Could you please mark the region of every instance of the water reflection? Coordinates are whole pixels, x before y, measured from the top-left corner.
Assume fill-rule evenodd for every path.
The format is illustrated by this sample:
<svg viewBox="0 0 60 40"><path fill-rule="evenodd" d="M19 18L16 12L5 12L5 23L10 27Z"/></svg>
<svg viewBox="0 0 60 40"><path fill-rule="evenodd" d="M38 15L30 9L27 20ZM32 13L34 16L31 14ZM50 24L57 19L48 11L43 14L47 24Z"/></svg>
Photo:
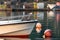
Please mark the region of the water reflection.
<svg viewBox="0 0 60 40"><path fill-rule="evenodd" d="M47 11L47 18L49 19L53 19L53 18L55 15L53 11L49 11L48 13Z"/></svg>
<svg viewBox="0 0 60 40"><path fill-rule="evenodd" d="M59 24L60 24L60 12L57 12L57 11L47 11L47 12L40 12L36 14L38 15L38 19L39 21L42 24L42 32L39 33L36 33L36 31L34 27L34 30L32 31L31 36L32 38L42 38L45 29L46 30L46 29L51 29L52 30L52 38L59 38L60 37L60 31L59 30L60 30L60 27L59 27L60 25ZM43 21L41 21L42 19L41 19L43 17ZM41 14L39 15L39 14ZM41 16L40 15L41 15Z"/></svg>
<svg viewBox="0 0 60 40"><path fill-rule="evenodd" d="M59 30L60 26L59 28L60 20L60 11L51 11L47 13L47 16L48 28L52 29L53 33L53 38L59 38L60 36L60 30L59 32L60 28Z"/></svg>
<svg viewBox="0 0 60 40"><path fill-rule="evenodd" d="M59 37L60 39L60 24L59 26L60 22L60 11L54 11L55 15L55 25L56 29L55 27L56 31L55 30L57 37Z"/></svg>
<svg viewBox="0 0 60 40"><path fill-rule="evenodd" d="M43 20L44 18L44 12L37 12L38 21L39 20Z"/></svg>
<svg viewBox="0 0 60 40"><path fill-rule="evenodd" d="M24 12L11 12L11 11L0 11L0 22L1 20L17 20L19 19L23 21L24 20L24 21L34 20L34 17L33 18L34 14L32 12L26 12L25 14ZM28 13L28 14L27 14Z"/></svg>

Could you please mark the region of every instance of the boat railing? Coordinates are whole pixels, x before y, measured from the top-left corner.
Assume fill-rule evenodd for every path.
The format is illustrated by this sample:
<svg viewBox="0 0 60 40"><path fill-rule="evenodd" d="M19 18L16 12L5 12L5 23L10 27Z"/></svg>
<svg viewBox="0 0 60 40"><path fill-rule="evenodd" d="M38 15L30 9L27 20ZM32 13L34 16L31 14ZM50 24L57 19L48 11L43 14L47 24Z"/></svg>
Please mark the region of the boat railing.
<svg viewBox="0 0 60 40"><path fill-rule="evenodd" d="M24 15L18 15L20 16L16 16L4 17L0 17L0 20L8 20L16 18L20 19L21 18L22 19L24 17L28 17L30 15L26 15L22 16Z"/></svg>

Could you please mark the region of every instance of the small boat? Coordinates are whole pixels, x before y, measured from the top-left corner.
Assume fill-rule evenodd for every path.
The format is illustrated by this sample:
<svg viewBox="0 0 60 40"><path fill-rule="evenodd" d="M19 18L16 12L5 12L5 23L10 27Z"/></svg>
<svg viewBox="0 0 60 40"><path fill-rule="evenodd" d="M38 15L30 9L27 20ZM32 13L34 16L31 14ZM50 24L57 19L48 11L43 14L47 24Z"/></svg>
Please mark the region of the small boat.
<svg viewBox="0 0 60 40"><path fill-rule="evenodd" d="M34 27L38 21L34 19L33 21L33 19L29 19L30 15L21 15L17 16L19 15L15 16L11 16L14 14L12 12L12 15L8 17L0 17L1 21L0 19L0 38L2 34L3 35L22 35L20 36L26 35L24 36L30 35L30 34L32 31ZM29 20L27 20L28 17Z"/></svg>

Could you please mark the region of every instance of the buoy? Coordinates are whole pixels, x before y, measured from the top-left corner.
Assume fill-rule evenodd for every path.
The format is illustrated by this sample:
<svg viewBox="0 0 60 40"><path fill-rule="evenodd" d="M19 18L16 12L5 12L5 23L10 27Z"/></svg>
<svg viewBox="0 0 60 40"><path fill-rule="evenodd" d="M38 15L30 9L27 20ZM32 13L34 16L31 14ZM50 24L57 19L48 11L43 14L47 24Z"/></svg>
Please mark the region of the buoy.
<svg viewBox="0 0 60 40"><path fill-rule="evenodd" d="M52 36L52 31L50 29L46 29L44 33L46 39L47 38L51 38Z"/></svg>
<svg viewBox="0 0 60 40"><path fill-rule="evenodd" d="M39 33L40 33L41 29L42 31L42 27L41 23L37 23L36 26L36 32Z"/></svg>

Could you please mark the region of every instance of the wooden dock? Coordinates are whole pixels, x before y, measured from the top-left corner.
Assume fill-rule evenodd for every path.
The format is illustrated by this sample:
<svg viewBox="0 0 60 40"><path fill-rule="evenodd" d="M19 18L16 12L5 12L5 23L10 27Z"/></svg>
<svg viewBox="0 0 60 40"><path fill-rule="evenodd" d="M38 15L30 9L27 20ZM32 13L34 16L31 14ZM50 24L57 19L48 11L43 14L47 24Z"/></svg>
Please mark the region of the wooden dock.
<svg viewBox="0 0 60 40"><path fill-rule="evenodd" d="M12 9L9 8L5 9L0 9L0 11L53 11L52 9ZM60 9L56 10L53 10L56 11L60 11Z"/></svg>

